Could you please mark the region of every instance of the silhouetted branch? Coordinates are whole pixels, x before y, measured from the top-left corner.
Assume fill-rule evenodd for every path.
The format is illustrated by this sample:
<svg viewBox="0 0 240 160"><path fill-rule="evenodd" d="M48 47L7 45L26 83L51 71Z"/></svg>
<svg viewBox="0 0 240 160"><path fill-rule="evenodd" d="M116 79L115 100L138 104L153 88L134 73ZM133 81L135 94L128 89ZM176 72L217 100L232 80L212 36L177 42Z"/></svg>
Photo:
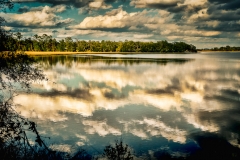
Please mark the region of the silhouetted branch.
<svg viewBox="0 0 240 160"><path fill-rule="evenodd" d="M51 151L45 144L38 132L36 128L35 122L30 121L15 111L15 107L17 107L13 102L13 97L17 95L17 90L25 90L29 91L31 83L38 81L46 80L44 74L37 67L34 63L34 59L30 57L23 53L11 52L0 52L0 153L6 153L10 154L14 153L13 157L21 159L22 157L26 157L26 154L29 154L29 152L37 154L35 150L29 140L26 133L28 130L36 135L35 145L38 145L39 147L43 147L45 151L51 153Z"/></svg>
<svg viewBox="0 0 240 160"><path fill-rule="evenodd" d="M35 66L34 67L34 62L35 62L33 58L21 52L20 53L14 52L0 52L0 80L0 90L5 89L11 90L14 89L14 83L16 83L20 84L21 88L26 89L30 89L30 84L34 82L35 81L39 81L46 80L46 79L41 70Z"/></svg>

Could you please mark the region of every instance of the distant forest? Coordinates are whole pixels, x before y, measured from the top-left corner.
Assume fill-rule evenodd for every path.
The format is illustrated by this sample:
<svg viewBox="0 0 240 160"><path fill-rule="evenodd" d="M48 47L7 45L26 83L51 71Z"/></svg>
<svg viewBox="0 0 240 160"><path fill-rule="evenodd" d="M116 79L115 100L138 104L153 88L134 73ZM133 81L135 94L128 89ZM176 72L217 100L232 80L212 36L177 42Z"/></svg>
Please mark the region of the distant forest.
<svg viewBox="0 0 240 160"><path fill-rule="evenodd" d="M240 47L233 47L226 45L228 46L222 47L216 47L209 49L204 49L198 51L201 51L207 50L210 51L240 51Z"/></svg>
<svg viewBox="0 0 240 160"><path fill-rule="evenodd" d="M37 34L30 38L23 38L22 34L18 32L18 33L12 35L7 37L3 45L5 51L11 51L17 50L26 51L47 51L51 52L52 51L57 52L55 51L66 52L197 52L196 48L194 45L183 42L176 42L170 43L165 40L164 41L150 42L128 41L129 40L114 42L116 41L104 41L106 40L98 41L88 41L72 39L71 36L58 41L50 35L44 34L41 36L37 35Z"/></svg>

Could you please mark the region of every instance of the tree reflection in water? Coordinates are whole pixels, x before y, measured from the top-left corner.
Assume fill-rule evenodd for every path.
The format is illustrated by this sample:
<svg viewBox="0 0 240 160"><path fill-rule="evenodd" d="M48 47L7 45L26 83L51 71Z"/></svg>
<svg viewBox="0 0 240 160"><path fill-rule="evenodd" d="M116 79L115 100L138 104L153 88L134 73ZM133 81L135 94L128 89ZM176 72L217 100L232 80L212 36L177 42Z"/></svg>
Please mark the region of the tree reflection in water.
<svg viewBox="0 0 240 160"><path fill-rule="evenodd" d="M179 59L172 59L152 58L142 58L122 57L117 57L94 55L75 55L71 56L67 55L55 55L51 56L50 55L46 56L35 56L36 61L44 66L44 68L51 68L52 66L56 66L57 62L70 68L71 68L72 64L72 62L75 62L81 64L92 64L101 62L107 64L107 65L111 65L115 64L120 65L130 66L143 63L147 63L152 64L154 63L158 65L165 65L169 63L182 64L191 61L193 61L193 59L185 59L187 58L182 59L178 58Z"/></svg>

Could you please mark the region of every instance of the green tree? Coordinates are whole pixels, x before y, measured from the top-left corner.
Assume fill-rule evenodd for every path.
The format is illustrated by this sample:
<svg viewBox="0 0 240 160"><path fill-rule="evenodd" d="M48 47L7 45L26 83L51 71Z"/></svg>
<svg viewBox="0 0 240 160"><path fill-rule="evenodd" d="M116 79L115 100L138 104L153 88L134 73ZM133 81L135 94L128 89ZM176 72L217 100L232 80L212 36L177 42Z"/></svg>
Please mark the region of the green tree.
<svg viewBox="0 0 240 160"><path fill-rule="evenodd" d="M85 41L77 41L76 44L77 42L76 49L77 47L77 51L82 52L86 51L87 49L86 50L87 46L87 42Z"/></svg>
<svg viewBox="0 0 240 160"><path fill-rule="evenodd" d="M66 50L72 52L76 51L76 46L75 46L73 41L71 37L68 37L64 39Z"/></svg>
<svg viewBox="0 0 240 160"><path fill-rule="evenodd" d="M61 51L65 51L66 50L66 46L64 40L60 40L58 46L58 50Z"/></svg>

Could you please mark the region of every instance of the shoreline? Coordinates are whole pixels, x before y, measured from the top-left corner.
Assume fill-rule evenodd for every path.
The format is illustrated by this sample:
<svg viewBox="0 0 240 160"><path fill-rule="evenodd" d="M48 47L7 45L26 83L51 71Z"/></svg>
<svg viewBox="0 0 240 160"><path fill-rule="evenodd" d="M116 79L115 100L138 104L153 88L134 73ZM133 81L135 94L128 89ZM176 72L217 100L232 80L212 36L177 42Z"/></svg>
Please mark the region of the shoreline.
<svg viewBox="0 0 240 160"><path fill-rule="evenodd" d="M63 52L55 51L57 52L45 51L16 51L19 52L23 52L28 55L31 56L43 56L60 55L89 55L106 54L111 55L118 54L125 55L142 54L158 54L162 55L167 54L176 54L180 55L193 54L211 53L216 52L216 53L221 52L227 52L231 53L236 52L240 52L240 51L207 51L189 52ZM9 52L7 51L2 51L5 52Z"/></svg>
<svg viewBox="0 0 240 160"><path fill-rule="evenodd" d="M214 51L208 50L204 50L202 51L198 51L197 53L210 52L240 52L240 51Z"/></svg>
<svg viewBox="0 0 240 160"><path fill-rule="evenodd" d="M27 55L34 56L52 55L73 55L80 54L84 55L97 54L150 54L148 53L155 54L196 54L198 53L190 52L165 52L167 53L163 52L41 52L29 51L25 51L23 52L27 54Z"/></svg>

